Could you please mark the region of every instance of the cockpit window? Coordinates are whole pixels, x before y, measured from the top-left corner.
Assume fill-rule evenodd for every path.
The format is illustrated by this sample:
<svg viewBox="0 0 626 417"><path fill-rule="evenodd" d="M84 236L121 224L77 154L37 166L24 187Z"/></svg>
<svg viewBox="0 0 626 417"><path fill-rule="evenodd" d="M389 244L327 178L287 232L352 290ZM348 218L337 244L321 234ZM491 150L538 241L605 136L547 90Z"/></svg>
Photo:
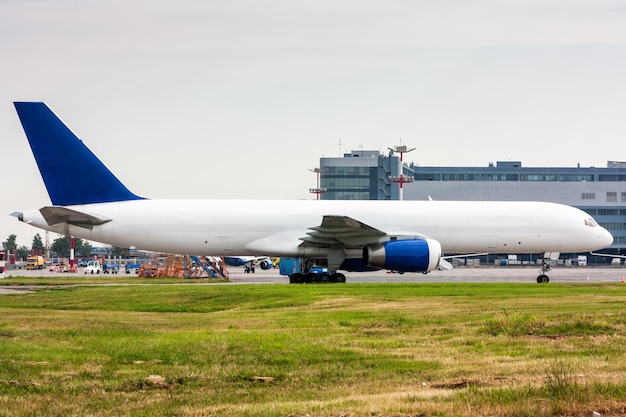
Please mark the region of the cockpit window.
<svg viewBox="0 0 626 417"><path fill-rule="evenodd" d="M592 218L590 217L585 219L585 225L592 227L598 226L597 222Z"/></svg>

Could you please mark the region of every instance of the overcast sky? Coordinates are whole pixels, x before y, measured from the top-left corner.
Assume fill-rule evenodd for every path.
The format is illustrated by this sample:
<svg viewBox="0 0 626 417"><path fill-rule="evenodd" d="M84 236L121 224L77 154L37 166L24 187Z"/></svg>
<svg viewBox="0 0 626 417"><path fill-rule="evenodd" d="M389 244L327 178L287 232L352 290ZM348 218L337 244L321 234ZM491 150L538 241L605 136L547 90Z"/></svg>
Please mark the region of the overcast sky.
<svg viewBox="0 0 626 417"><path fill-rule="evenodd" d="M0 199L0 242L15 232L19 243L30 247L36 229L18 223L9 213L39 208L50 203L11 101L45 101L134 193L155 198L237 198L308 199L316 176L307 170L319 166L319 158L359 148L381 150L401 144L418 148L406 158L421 166L484 166L499 160L520 160L527 166L606 166L606 160L626 160L626 3L622 0L385 0L278 0L170 1L0 0L0 173L3 183Z"/></svg>

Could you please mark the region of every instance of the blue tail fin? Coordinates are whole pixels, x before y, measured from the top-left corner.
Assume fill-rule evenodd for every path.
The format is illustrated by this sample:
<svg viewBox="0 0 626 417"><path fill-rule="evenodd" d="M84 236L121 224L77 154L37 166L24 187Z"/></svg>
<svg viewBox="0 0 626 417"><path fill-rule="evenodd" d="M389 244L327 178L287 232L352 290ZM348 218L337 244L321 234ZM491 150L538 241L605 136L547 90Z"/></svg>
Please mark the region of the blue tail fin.
<svg viewBox="0 0 626 417"><path fill-rule="evenodd" d="M14 104L53 205L72 205L143 199L127 189L113 174L54 113L50 110L46 104L39 102L15 102Z"/></svg>

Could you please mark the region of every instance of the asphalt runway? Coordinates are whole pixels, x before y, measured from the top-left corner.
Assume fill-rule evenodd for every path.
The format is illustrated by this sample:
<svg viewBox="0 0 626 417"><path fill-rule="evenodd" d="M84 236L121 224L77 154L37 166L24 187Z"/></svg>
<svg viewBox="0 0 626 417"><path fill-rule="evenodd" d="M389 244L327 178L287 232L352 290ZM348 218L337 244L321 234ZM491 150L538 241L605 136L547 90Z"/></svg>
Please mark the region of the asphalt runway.
<svg viewBox="0 0 626 417"><path fill-rule="evenodd" d="M537 284L536 278L539 273L539 267L494 267L482 266L480 267L457 267L450 271L434 271L428 274L416 273L409 273L401 274L382 271L358 273L346 273L348 283L430 283L443 282L504 283L508 282ZM607 282L620 283L626 272L626 267L591 267L556 267L548 273L551 283L564 283ZM288 277L279 275L278 270L262 270L258 267L256 273L245 273L243 267L229 267L231 284L289 284ZM5 278L21 276L37 277L70 276L85 276L80 270L76 273L57 273L46 270L30 271L23 270L5 270ZM20 291L18 287L5 287L8 293ZM100 276L113 277L128 276L122 272L116 275L101 274ZM3 282L0 278L0 288Z"/></svg>
<svg viewBox="0 0 626 417"><path fill-rule="evenodd" d="M504 283L509 282L537 284L536 278L539 274L540 267L484 267L469 267L455 268L450 271L434 271L428 274L416 273L410 273L400 274L381 271L358 273L345 273L348 283L426 283L449 282L498 283ZM620 283L626 271L625 267L556 267L548 273L551 283L562 283L609 282ZM232 282L249 283L288 283L288 278L279 276L277 271L258 271L254 274L247 274L239 272L236 267L229 269L231 274L230 278Z"/></svg>

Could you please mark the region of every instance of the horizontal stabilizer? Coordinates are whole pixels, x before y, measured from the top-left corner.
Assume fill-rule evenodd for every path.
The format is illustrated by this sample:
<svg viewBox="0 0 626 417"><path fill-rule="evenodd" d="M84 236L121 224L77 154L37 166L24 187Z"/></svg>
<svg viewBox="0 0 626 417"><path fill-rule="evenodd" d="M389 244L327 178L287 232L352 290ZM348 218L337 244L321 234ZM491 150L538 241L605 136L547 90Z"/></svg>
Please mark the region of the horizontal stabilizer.
<svg viewBox="0 0 626 417"><path fill-rule="evenodd" d="M101 225L112 220L101 218L81 212L64 207L56 206L49 206L40 209L40 212L46 221L50 226L61 223L66 223L89 229L93 229L93 226Z"/></svg>

